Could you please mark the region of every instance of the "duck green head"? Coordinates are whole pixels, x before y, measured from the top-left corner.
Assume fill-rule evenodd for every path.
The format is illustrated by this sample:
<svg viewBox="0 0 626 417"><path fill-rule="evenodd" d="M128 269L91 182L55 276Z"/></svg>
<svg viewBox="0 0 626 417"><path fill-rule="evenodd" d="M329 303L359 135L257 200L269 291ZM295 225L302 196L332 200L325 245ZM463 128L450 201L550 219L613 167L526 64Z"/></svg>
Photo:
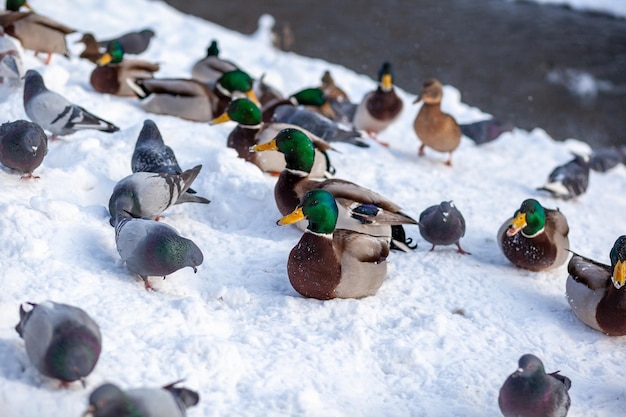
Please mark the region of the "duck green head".
<svg viewBox="0 0 626 417"><path fill-rule="evenodd" d="M98 65L117 64L122 62L124 56L124 52L122 44L118 41L114 41L109 43L107 50L96 62Z"/></svg>
<svg viewBox="0 0 626 417"><path fill-rule="evenodd" d="M610 252L611 265L613 274L612 275L612 282L617 289L621 288L626 282L626 235L621 235L616 241Z"/></svg>
<svg viewBox="0 0 626 417"><path fill-rule="evenodd" d="M293 212L281 218L276 224L283 225L291 224L306 218L309 222L308 229L315 233L326 234L331 234L335 228L338 216L338 208L335 199L328 191L320 189L316 189L308 192L304 195L300 203Z"/></svg>
<svg viewBox="0 0 626 417"><path fill-rule="evenodd" d="M274 139L264 144L256 145L252 147L252 151L262 151L273 150L278 151L284 154L287 169L310 173L313 166L315 155L315 148L311 140L302 130L295 128L287 128L280 131Z"/></svg>
<svg viewBox="0 0 626 417"><path fill-rule="evenodd" d="M215 56L216 58L219 54L219 49L216 40L212 40L208 48L207 49L207 57Z"/></svg>
<svg viewBox="0 0 626 417"><path fill-rule="evenodd" d="M323 91L319 88L306 88L295 93L290 96L291 99L296 102L295 104L307 106L311 106L319 108L324 116L331 117L329 118L335 117L335 113L328 102L326 96Z"/></svg>
<svg viewBox="0 0 626 417"><path fill-rule="evenodd" d="M225 112L210 122L211 125L223 123L231 120L245 126L256 126L261 124L262 118L262 113L258 106L250 100L246 98L240 98L230 102Z"/></svg>
<svg viewBox="0 0 626 417"><path fill-rule="evenodd" d="M513 236L521 230L522 234L526 237L534 237L544 231L543 230L545 225L545 212L543 207L537 200L531 199L527 199L522 204L520 208L515 212L514 217L506 233L509 236Z"/></svg>
<svg viewBox="0 0 626 417"><path fill-rule="evenodd" d="M6 3L6 10L11 11L17 12L22 6L27 8L32 11L33 11L32 7L28 4L26 0L7 0Z"/></svg>
<svg viewBox="0 0 626 417"><path fill-rule="evenodd" d="M383 91L390 91L393 87L393 71L391 63L388 62L384 62L381 67L378 74L378 79L381 87Z"/></svg>
<svg viewBox="0 0 626 417"><path fill-rule="evenodd" d="M295 93L290 96L295 99L299 105L321 106L327 102L324 92L319 88L306 88Z"/></svg>
<svg viewBox="0 0 626 417"><path fill-rule="evenodd" d="M260 103L253 90L254 81L250 75L241 70L234 70L224 73L216 82L215 87L219 92L228 97L232 97L237 94L244 94L258 106L260 106Z"/></svg>

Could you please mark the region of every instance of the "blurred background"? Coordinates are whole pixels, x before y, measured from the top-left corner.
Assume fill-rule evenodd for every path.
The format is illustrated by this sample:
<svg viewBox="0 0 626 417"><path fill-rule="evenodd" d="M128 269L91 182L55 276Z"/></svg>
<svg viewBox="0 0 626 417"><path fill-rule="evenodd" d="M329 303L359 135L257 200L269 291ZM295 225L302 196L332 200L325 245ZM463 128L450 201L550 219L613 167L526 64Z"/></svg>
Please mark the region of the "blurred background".
<svg viewBox="0 0 626 417"><path fill-rule="evenodd" d="M562 7L501 0L399 0L350 2L301 0L290 2L271 0L260 2L241 0L222 2L195 0L165 0L173 7L245 34L253 33L262 14L270 14L276 19L277 46L285 50L339 64L375 79L381 63L386 60L393 62L395 74L394 83L408 92L417 94L426 78L434 77L461 90L463 102L475 106L501 120L527 130L540 127L556 140L575 138L588 142L593 148L610 145L626 144L626 19L602 14L583 12Z"/></svg>

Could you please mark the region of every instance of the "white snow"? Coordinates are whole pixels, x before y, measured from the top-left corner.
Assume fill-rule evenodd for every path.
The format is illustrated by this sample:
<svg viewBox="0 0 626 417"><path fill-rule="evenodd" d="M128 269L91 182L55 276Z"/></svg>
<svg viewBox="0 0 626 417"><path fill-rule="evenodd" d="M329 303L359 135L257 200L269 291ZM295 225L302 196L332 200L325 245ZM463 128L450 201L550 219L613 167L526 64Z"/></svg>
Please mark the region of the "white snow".
<svg viewBox="0 0 626 417"><path fill-rule="evenodd" d="M571 7L572 9L589 12L603 13L623 18L626 17L626 2L619 0L528 0L543 4L550 4Z"/></svg>
<svg viewBox="0 0 626 417"><path fill-rule="evenodd" d="M406 230L421 245L413 254L391 253L389 275L377 295L359 300L316 301L299 296L290 286L286 271L287 256L302 234L294 227L277 227L279 215L272 195L276 178L263 174L224 145L233 124L215 126L145 113L134 99L98 94L88 83L93 64L79 58L78 33L67 36L74 58L54 56L49 67L26 50L25 66L42 72L47 86L122 128L114 135L86 130L51 144L43 165L34 172L42 179L26 181L4 167L0 171L0 277L0 417L78 416L86 409L89 392L106 380L127 388L160 386L185 377L185 386L200 392L200 404L188 411L188 416L498 416L497 391L525 352L539 355L548 371L559 370L572 379L570 416L619 416L626 407L625 369L620 361L625 339L608 337L583 325L572 313L565 297L566 266L540 274L516 269L500 253L495 237L498 228L529 196L561 210L569 220L571 249L606 263L613 241L625 232L620 226L625 210L626 168L622 165L605 174L592 173L588 192L575 201L561 202L535 191L554 167L571 159L570 151L589 152L589 146L575 139L556 143L539 127L531 131L515 130L480 148L464 137L450 168L443 165L447 156L428 150L425 158L416 157L419 144L411 125L419 107L411 104L417 92L400 92L406 106L401 118L379 137L391 145L388 149L373 143L369 150L338 143L331 156L339 177L355 181L396 201L412 216L443 200L453 200L465 217L468 229L461 245L473 255L459 255L453 245L432 251L414 226ZM355 102L375 86L373 74L358 74L334 64L272 49L267 32L248 37L178 12L161 2L109 0L58 0L54 2L32 1L36 11L101 38L152 26L158 34L142 58L163 63L157 77L189 76L193 62L203 56L210 39L218 39L222 55L287 93L317 84L327 68ZM201 246L205 260L195 276L190 267L153 282L158 291L148 292L120 261L106 207L115 182L131 173L130 158L144 119L153 118L184 169L204 164L193 188L212 201L210 205L184 204L166 211L164 221ZM103 334L103 353L85 388L76 382L66 389L39 374L27 359L23 342L15 331L21 302L41 302L48 299L81 307L97 321ZM483 119L486 114L463 103L457 88L445 86L443 107L462 123ZM3 122L25 118L20 90L0 102ZM619 12L623 1L604 2Z"/></svg>

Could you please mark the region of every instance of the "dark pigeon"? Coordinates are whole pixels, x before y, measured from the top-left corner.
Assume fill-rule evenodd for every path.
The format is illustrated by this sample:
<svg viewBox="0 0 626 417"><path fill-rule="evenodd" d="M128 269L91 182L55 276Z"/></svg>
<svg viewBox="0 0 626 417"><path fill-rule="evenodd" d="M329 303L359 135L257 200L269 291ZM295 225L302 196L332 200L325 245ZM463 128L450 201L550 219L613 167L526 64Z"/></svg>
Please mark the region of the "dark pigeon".
<svg viewBox="0 0 626 417"><path fill-rule="evenodd" d="M138 172L146 172L176 174L181 174L183 171L179 165L172 149L164 143L162 136L155 122L147 118L144 122L143 127L139 134L131 160L131 168L133 173ZM195 191L188 189L187 192L195 194Z"/></svg>
<svg viewBox="0 0 626 417"><path fill-rule="evenodd" d="M497 139L500 135L513 129L513 126L509 124L503 124L499 121L495 119L489 119L467 124L459 124L462 134L471 139L478 145L488 143Z"/></svg>
<svg viewBox="0 0 626 417"><path fill-rule="evenodd" d="M118 131L118 127L94 115L78 105L72 103L59 94L47 89L41 76L36 70L27 70L25 77L23 100L26 113L31 120L52 133L53 137L71 134L84 129L95 129L110 133Z"/></svg>
<svg viewBox="0 0 626 417"><path fill-rule="evenodd" d="M99 46L105 49L108 49L109 44L117 40L122 46L125 53L130 54L139 54L145 51L148 47L153 36L155 36L155 32L150 29L142 29L144 30L129 32L118 37L98 42Z"/></svg>
<svg viewBox="0 0 626 417"><path fill-rule="evenodd" d="M197 267L203 263L203 254L197 245L189 239L180 236L174 228L166 224L152 220L129 217L124 217L120 215L117 220L115 237L117 250L121 258L132 272L140 276L143 280L147 290L153 289L148 280L148 276L157 276L164 277L184 267L192 267L196 273Z"/></svg>
<svg viewBox="0 0 626 417"><path fill-rule="evenodd" d="M583 194L587 189L589 181L589 156L575 155L574 159L563 165L557 167L551 172L545 185L536 189L546 191L551 193L553 197L568 200Z"/></svg>
<svg viewBox="0 0 626 417"><path fill-rule="evenodd" d="M507 378L500 390L498 401L500 409L504 417L566 417L571 403L568 391L571 386L571 380L565 376L559 375L558 371L547 375L540 359L531 354L525 354L519 360L519 368Z"/></svg>
<svg viewBox="0 0 626 417"><path fill-rule="evenodd" d="M92 372L98 360L101 350L101 335L98 325L82 309L69 305L47 301L39 304L27 303L33 308L27 311L20 305L20 321L15 328L18 333L24 340L27 355L39 372L49 377L60 380L64 384L79 380L84 383L84 378Z"/></svg>
<svg viewBox="0 0 626 417"><path fill-rule="evenodd" d="M191 389L174 387L178 382L160 388L137 388L124 391L114 384L106 383L95 389L89 396L89 406L83 417L129 417L133 416L148 417L185 417L187 408L194 406L199 402L199 394Z"/></svg>
<svg viewBox="0 0 626 417"><path fill-rule="evenodd" d="M626 148L622 147L619 148L615 147L606 147L602 148L596 149L591 153L589 163L591 169L597 172L606 172L618 165L626 160Z"/></svg>
<svg viewBox="0 0 626 417"><path fill-rule="evenodd" d="M40 166L47 152L47 136L41 127L35 123L24 120L19 120L14 122L5 123L0 126L0 163L23 174L22 178L38 178L31 173Z"/></svg>
<svg viewBox="0 0 626 417"><path fill-rule="evenodd" d="M460 212L452 202L445 201L437 205L430 206L421 213L418 222L420 233L425 240L432 244L431 252L438 245L448 245L455 244L460 254L471 254L461 248L459 241L464 236L466 227L464 218Z"/></svg>

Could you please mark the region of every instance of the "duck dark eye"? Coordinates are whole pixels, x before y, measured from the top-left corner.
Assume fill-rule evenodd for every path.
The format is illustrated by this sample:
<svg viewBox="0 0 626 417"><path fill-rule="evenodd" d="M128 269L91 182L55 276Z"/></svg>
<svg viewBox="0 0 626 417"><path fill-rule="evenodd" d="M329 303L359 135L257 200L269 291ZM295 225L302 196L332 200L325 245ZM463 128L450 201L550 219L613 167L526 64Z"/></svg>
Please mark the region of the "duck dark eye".
<svg viewBox="0 0 626 417"><path fill-rule="evenodd" d="M319 201L318 200L314 200L311 205L314 206L318 205L319 203Z"/></svg>

